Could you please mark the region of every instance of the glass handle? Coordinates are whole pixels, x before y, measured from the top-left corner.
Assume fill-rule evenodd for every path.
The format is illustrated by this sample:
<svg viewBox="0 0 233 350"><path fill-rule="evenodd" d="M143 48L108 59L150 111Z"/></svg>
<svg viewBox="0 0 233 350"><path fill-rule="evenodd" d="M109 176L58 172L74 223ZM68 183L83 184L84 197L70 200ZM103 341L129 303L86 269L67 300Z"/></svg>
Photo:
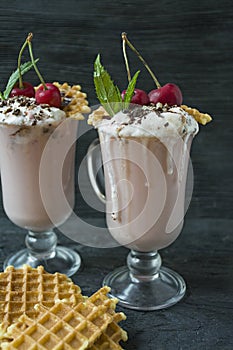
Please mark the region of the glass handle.
<svg viewBox="0 0 233 350"><path fill-rule="evenodd" d="M98 174L102 168L102 159L100 149L100 143L98 138L94 140L93 140L89 147L88 146L87 157L87 167L90 181L94 191L99 199L101 199L99 200L105 204L106 204L106 199L105 195L102 191L98 182L97 181ZM102 183L103 181L103 175L102 177Z"/></svg>

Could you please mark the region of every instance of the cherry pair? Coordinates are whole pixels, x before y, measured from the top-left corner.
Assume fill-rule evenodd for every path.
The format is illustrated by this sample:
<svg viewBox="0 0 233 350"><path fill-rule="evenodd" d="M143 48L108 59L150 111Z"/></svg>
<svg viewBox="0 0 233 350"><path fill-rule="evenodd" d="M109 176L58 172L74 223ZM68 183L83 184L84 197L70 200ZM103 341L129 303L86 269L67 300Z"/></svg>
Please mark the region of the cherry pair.
<svg viewBox="0 0 233 350"><path fill-rule="evenodd" d="M167 104L170 106L177 105L181 105L183 99L181 91L177 85L170 83L165 84L167 85L161 86L158 80L144 59L141 55L128 39L127 35L124 31L122 34L123 48L123 54L125 61L128 78L129 82L131 80L131 76L127 57L126 52L126 45L128 45L131 49L138 57L142 62L150 74L156 85L157 89L152 90L147 94L144 90L136 89L134 90L134 94L132 98L131 103L142 105L155 104L155 105L159 102L163 104ZM125 90L122 93L122 98L124 101Z"/></svg>
<svg viewBox="0 0 233 350"><path fill-rule="evenodd" d="M56 86L51 83L46 83L42 77L38 69L33 55L31 42L32 40L33 34L29 33L27 38L20 51L18 59L19 82L15 85L10 94L10 97L18 96L21 95L29 97L35 97L37 104L47 104L54 107L61 108L61 95L59 90ZM28 82L22 82L22 76L20 67L22 54L27 44L29 48L29 52L33 66L41 82L41 86L35 91L34 86Z"/></svg>
<svg viewBox="0 0 233 350"><path fill-rule="evenodd" d="M155 105L159 102L163 104L168 104L169 106L178 105L178 106L182 104L182 95L181 91L177 85L170 83L168 83L162 87L160 87L151 91L147 94L144 90L138 89L134 89L134 94L132 98L131 103L135 104L144 105L154 104ZM124 101L125 90L122 93L122 98Z"/></svg>
<svg viewBox="0 0 233 350"><path fill-rule="evenodd" d="M23 88L20 88L18 83L15 86L10 93L10 97L18 96L21 95L29 97L35 97L37 103L40 104L47 104L54 107L60 108L61 106L61 97L59 89L54 85L51 83L46 83L46 90L42 84L35 92L33 85L27 82L23 82Z"/></svg>

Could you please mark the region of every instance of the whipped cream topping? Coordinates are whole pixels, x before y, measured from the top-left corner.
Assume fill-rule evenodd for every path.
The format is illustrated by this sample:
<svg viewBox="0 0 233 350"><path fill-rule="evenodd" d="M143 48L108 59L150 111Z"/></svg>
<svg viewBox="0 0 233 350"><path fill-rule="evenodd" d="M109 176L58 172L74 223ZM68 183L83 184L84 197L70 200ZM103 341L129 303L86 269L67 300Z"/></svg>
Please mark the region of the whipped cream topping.
<svg viewBox="0 0 233 350"><path fill-rule="evenodd" d="M0 101L0 122L5 124L22 126L23 125L27 126L42 125L40 126L51 124L59 121L66 118L66 113L58 108L52 107L46 104L37 104L35 98L31 98L23 96L17 96L9 99Z"/></svg>
<svg viewBox="0 0 233 350"><path fill-rule="evenodd" d="M111 118L107 114L102 107L92 113L92 114L89 118L89 122L100 131L103 131L111 136L118 137L155 137L162 140L172 137L184 137L191 134L195 135L198 132L199 128L198 124L192 115L188 114L185 110L177 106L170 107L159 103L155 106L134 106L128 110L118 112L118 113Z"/></svg>

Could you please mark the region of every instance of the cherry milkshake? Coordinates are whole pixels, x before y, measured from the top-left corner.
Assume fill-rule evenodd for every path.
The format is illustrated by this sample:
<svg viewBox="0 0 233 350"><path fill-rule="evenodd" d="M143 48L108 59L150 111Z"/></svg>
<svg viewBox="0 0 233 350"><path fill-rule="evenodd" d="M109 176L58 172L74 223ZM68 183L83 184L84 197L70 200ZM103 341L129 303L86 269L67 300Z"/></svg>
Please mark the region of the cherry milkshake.
<svg viewBox="0 0 233 350"><path fill-rule="evenodd" d="M127 245L129 248L143 252L164 248L177 238L182 228L184 213L185 189L189 156L189 151L193 137L198 131L198 123L180 107L169 107L158 104L154 107L148 106L135 106L127 112L119 112L110 119L103 114L100 119L100 110L92 114L89 119L98 130L104 167L106 190L106 211L108 228L115 239L122 245Z"/></svg>
<svg viewBox="0 0 233 350"><path fill-rule="evenodd" d="M25 240L27 248L11 256L6 260L5 265L13 265L19 267L26 263L34 267L43 264L50 271L62 271L70 275L76 271L80 264L80 258L78 254L69 248L57 246L57 238L52 229L66 221L72 212L74 204L74 177L75 143L70 140L76 140L78 121L72 118L67 118L66 112L59 108L52 107L47 104L38 104L35 99L24 96L16 96L0 102L0 143L1 147L0 158L3 203L5 211L10 220L17 225L28 230L28 233ZM43 168L40 167L43 158ZM46 213L48 208L50 213Z"/></svg>
<svg viewBox="0 0 233 350"><path fill-rule="evenodd" d="M64 206L60 197L59 184L55 174L58 172L57 163L57 157L65 147L67 141L71 136L71 132L76 134L77 128L77 122L64 121L66 116L62 110L46 105L37 105L33 99L21 96L0 102L0 135L1 151L0 156L2 188L4 208L10 220L19 226L34 231L44 231L60 224L66 220L71 213L74 203L74 147L68 152L64 165L65 169L63 186L67 199L70 204L70 211ZM39 182L39 170L41 158L46 144L49 139L56 129L63 121L64 125L57 136L53 146L49 151L51 155L46 164L47 180L47 184ZM51 222L44 207L40 193L45 185L57 214L57 218L56 222Z"/></svg>
<svg viewBox="0 0 233 350"><path fill-rule="evenodd" d="M189 160L189 153L193 138L199 132L198 121L205 124L211 120L210 116L181 104L183 100L182 93L179 87L171 82L162 86L146 62L141 55L128 39L126 33L122 33L122 45L128 79L128 86L122 93L102 64L98 55L94 64L94 82L97 96L102 106L91 114L89 118L89 124L93 125L98 131L104 170L106 201L106 216L108 229L117 242L131 249L127 259L127 265L110 272L102 283L111 286L111 295L118 298L120 303L126 307L139 310L155 310L171 306L180 300L185 294L186 285L182 277L174 271L165 267L161 266L161 260L158 250L168 246L177 238L181 231L185 212L185 194ZM131 76L126 51L126 44L135 53L151 75L156 87L148 93L136 87L140 71ZM98 189L90 166L90 178L93 184L93 188Z"/></svg>
<svg viewBox="0 0 233 350"><path fill-rule="evenodd" d="M19 226L28 230L25 240L27 249L20 250L7 258L4 263L4 267L11 265L18 268L25 264L35 267L43 265L48 272L59 272L71 275L79 269L81 262L80 256L72 249L57 245L57 237L52 229L62 224L72 214L74 203L74 177L75 145L78 121L84 119L83 114L89 112L87 97L81 90L81 85L70 86L66 83L61 84L57 82L51 83L45 81L37 65L39 58L35 59L32 46L33 33L29 33L19 51L17 63L17 69L10 76L4 91L0 93L0 142L1 148L0 163L3 203L6 213L12 222ZM41 84L35 87L29 82L23 80L23 75L33 68ZM22 63L22 56L26 48L30 57L30 61Z"/></svg>

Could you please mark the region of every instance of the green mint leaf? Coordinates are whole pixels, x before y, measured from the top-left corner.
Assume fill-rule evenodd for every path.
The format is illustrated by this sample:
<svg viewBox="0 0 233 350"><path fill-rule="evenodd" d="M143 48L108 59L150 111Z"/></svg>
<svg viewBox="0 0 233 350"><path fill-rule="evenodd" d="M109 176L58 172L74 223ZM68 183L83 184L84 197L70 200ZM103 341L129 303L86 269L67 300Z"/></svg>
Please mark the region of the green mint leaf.
<svg viewBox="0 0 233 350"><path fill-rule="evenodd" d="M129 82L126 92L124 96L124 101L125 107L123 108L128 108L128 106L132 99L134 92L135 88L139 73L141 72L139 71L137 71L134 75L130 82Z"/></svg>
<svg viewBox="0 0 233 350"><path fill-rule="evenodd" d="M100 61L100 55L98 55L95 61L94 66L94 83L97 96L100 102L109 114L111 117L123 108L123 104L120 91L119 90L112 80L109 74L102 65Z"/></svg>
<svg viewBox="0 0 233 350"><path fill-rule="evenodd" d="M8 81L7 85L3 94L3 98L6 99L8 98L11 91L14 86L17 82L19 78L19 71L18 69L12 73ZM20 66L21 70L21 74L23 75L27 72L33 67L33 63L30 61L28 61ZM38 58L34 61L36 62L40 59Z"/></svg>

